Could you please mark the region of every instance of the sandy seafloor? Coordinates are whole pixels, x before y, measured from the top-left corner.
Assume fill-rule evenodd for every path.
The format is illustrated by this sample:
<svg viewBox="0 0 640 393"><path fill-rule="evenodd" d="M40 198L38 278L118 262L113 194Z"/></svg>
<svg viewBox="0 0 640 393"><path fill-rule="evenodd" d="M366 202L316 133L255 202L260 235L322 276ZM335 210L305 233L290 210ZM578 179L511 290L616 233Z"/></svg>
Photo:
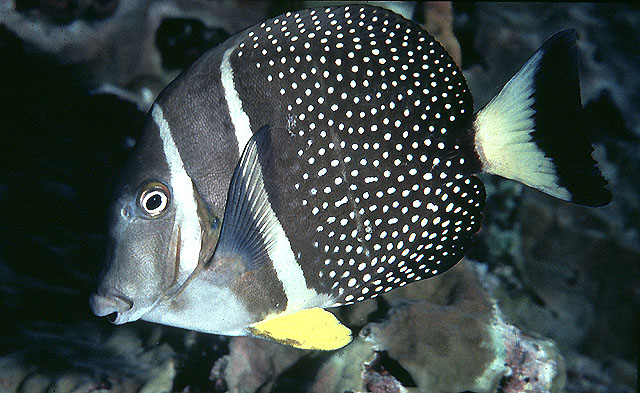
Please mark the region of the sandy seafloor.
<svg viewBox="0 0 640 393"><path fill-rule="evenodd" d="M0 392L360 392L634 392L637 386L640 321L640 50L640 7L629 4L466 3L453 5L379 2L422 23L453 53L461 54L461 66L474 97L476 110L484 105L548 37L565 28L576 28L580 55L582 98L596 157L609 184L613 202L597 209L567 204L507 180L483 176L488 193L483 226L465 260L441 277L413 284L384 297L335 311L341 320L354 329L357 338L348 348L332 353L303 352L255 339L219 337L139 322L116 327L92 315L87 302L106 254L107 208L121 168L134 145L151 100L174 77L208 47L243 28L284 11L304 8L320 2L225 2L102 0L0 0Z"/></svg>

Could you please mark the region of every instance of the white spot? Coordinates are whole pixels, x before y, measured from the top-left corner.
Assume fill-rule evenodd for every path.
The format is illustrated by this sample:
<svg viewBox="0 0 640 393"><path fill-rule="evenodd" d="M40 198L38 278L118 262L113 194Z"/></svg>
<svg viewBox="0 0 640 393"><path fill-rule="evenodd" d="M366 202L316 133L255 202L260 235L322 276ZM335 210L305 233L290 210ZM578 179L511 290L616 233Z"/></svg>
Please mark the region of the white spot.
<svg viewBox="0 0 640 393"><path fill-rule="evenodd" d="M335 202L335 206L336 208L341 206L347 203L348 202L348 198L349 197L345 196L343 198L338 201Z"/></svg>

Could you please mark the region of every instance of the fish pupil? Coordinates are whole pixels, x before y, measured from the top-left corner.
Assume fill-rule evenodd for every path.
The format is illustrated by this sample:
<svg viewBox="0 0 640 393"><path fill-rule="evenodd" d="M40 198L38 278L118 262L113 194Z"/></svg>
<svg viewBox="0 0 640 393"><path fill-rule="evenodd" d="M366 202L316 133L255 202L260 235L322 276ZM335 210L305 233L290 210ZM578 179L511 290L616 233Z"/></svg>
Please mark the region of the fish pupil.
<svg viewBox="0 0 640 393"><path fill-rule="evenodd" d="M155 194L149 197L146 202L146 209L149 211L154 211L159 208L162 204L162 197L159 193L155 193Z"/></svg>

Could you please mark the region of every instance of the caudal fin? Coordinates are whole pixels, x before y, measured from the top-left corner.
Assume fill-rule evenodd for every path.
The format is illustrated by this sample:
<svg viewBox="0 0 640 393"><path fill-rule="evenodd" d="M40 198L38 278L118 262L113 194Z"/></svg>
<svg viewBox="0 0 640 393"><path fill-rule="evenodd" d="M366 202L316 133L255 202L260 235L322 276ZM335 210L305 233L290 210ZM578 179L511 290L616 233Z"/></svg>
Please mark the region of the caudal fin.
<svg viewBox="0 0 640 393"><path fill-rule="evenodd" d="M474 122L476 150L483 164L483 171L515 180L564 200L591 206L605 206L611 199L610 193L603 187L607 184L591 155L593 149L585 133L579 86L576 35L574 30L565 30L552 37L531 57L521 69L485 107L477 113Z"/></svg>

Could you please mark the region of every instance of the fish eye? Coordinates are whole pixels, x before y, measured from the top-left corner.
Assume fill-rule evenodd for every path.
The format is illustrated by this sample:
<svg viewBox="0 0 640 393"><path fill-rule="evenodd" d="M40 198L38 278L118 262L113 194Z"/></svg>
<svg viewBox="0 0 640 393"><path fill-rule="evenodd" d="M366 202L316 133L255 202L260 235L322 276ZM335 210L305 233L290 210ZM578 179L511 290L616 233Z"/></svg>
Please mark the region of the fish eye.
<svg viewBox="0 0 640 393"><path fill-rule="evenodd" d="M168 189L163 183L153 182L145 186L140 193L138 200L138 205L147 216L154 218L159 216L166 211L170 200L170 193Z"/></svg>

